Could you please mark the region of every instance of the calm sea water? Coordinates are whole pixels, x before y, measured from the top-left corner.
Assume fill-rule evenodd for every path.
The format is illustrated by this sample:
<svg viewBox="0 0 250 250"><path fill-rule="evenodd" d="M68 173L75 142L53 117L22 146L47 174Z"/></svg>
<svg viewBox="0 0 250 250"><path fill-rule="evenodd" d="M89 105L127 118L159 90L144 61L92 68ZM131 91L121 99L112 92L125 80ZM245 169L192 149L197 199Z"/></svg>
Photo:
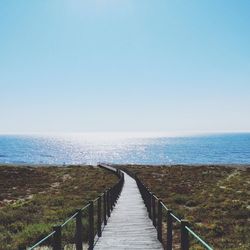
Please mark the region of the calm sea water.
<svg viewBox="0 0 250 250"><path fill-rule="evenodd" d="M66 135L29 135L25 136L5 135L0 135L0 163L16 163L45 164L94 164L98 162L121 163L156 164L169 164L184 163L188 164L209 163L242 163L240 164L250 163L250 133L243 133L239 134L225 134L203 135L191 136L161 137L117 135L105 134L107 135L88 135L84 134Z"/></svg>

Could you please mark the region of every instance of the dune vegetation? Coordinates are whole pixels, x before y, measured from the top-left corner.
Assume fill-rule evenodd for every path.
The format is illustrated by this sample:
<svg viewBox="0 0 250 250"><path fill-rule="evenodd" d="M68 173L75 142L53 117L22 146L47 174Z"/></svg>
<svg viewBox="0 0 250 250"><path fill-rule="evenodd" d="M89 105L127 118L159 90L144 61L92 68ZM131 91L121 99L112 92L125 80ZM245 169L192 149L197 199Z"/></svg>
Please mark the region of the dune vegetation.
<svg viewBox="0 0 250 250"><path fill-rule="evenodd" d="M192 229L200 235L208 243L216 249L237 249L242 250L250 249L250 168L247 166L160 166L141 166L132 165L121 167L136 174L150 190L156 194L161 199L168 208L172 209L177 216L189 220ZM178 249L179 233L178 226L175 224L174 236L175 248ZM205 249L192 242L192 249Z"/></svg>
<svg viewBox="0 0 250 250"><path fill-rule="evenodd" d="M0 166L0 250L10 250L17 249L21 246L29 246L45 236L52 231L52 226L63 222L78 209L87 204L89 200L94 199L106 189L114 185L117 181L117 177L113 174L99 167L87 166L47 167L41 166L36 167L14 166L6 166Z"/></svg>

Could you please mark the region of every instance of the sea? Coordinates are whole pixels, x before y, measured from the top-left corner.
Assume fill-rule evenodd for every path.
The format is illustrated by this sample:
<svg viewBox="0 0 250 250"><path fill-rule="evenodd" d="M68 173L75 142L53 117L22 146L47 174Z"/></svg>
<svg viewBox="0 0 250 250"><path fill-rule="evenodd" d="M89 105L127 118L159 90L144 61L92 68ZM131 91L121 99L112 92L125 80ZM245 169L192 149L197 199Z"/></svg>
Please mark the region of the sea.
<svg viewBox="0 0 250 250"><path fill-rule="evenodd" d="M203 134L185 134L181 135L141 133L80 133L78 134L40 134L18 135L0 135L0 164L58 164L62 165L67 164L96 164L100 162L119 164L149 164L153 165L190 164L250 164L250 133L225 133Z"/></svg>

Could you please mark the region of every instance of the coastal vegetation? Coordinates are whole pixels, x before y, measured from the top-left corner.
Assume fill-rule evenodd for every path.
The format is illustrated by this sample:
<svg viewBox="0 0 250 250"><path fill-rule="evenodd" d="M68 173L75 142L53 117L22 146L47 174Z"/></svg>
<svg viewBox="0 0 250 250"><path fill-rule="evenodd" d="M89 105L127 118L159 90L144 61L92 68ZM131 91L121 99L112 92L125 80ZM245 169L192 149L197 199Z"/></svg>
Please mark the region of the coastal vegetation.
<svg viewBox="0 0 250 250"><path fill-rule="evenodd" d="M250 169L248 166L188 166L184 165L172 166L152 166L130 165L121 167L137 175L142 182L163 201L166 206L171 209L180 219L184 218L189 220L192 229L208 243L216 249L231 249L245 250L250 249ZM179 250L179 229L177 225L174 225L174 248ZM192 249L204 249L193 241L191 241L191 245ZM164 236L166 236L166 223L164 226Z"/></svg>
<svg viewBox="0 0 250 250"><path fill-rule="evenodd" d="M25 166L5 166L0 166L0 236L0 250L9 250L18 249L18 247L30 246L51 232L53 226L62 223L78 209L82 208L90 200L97 198L103 191L112 186L117 182L117 177L113 174L99 167L87 166L67 166L63 167L53 166L48 167L44 166L31 167ZM71 235L67 235L67 231L72 233L74 225L69 224L68 229L64 236L65 239L74 237Z"/></svg>

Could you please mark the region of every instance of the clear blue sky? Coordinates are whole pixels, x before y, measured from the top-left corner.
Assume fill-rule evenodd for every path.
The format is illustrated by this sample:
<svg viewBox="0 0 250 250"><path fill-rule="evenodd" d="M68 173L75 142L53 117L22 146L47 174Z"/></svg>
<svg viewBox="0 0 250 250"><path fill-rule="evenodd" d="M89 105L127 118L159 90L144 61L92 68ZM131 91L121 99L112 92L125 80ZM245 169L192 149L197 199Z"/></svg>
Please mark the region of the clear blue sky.
<svg viewBox="0 0 250 250"><path fill-rule="evenodd" d="M51 132L127 131L239 131L250 131L250 0L169 1L163 0L37 0L0 0L0 133Z"/></svg>

